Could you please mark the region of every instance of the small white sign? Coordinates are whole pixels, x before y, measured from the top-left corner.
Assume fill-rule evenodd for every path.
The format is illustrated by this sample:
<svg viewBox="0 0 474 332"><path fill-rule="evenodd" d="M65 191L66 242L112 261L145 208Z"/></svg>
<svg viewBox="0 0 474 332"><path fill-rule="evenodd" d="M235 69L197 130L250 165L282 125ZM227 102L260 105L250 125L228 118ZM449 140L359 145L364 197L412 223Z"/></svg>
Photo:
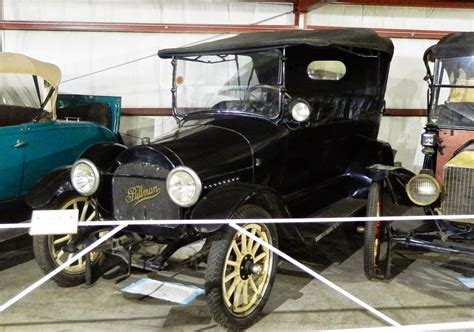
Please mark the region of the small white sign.
<svg viewBox="0 0 474 332"><path fill-rule="evenodd" d="M30 235L39 235L62 234L77 234L78 220L79 209L67 209L65 210L37 210L33 211L31 222Z"/></svg>

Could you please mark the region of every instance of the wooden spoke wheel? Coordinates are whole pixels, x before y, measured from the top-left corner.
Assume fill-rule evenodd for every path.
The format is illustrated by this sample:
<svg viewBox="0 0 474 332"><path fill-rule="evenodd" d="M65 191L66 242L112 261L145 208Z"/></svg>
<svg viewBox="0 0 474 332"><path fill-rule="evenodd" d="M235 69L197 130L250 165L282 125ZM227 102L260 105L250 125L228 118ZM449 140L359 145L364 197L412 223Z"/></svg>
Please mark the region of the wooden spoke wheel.
<svg viewBox="0 0 474 332"><path fill-rule="evenodd" d="M79 251L87 246L83 243L77 244L73 249L72 245L76 235L68 235L55 235L35 236L33 240L33 248L36 260L45 274L50 272L74 256ZM56 198L45 208L50 209L79 209L79 221L92 221L97 219L97 211L90 198L76 194ZM58 274L53 278L58 285L66 287L75 286L81 284L85 281L86 264L84 256L77 261L73 263ZM95 267L103 261L103 254L96 252L90 252L91 264Z"/></svg>
<svg viewBox="0 0 474 332"><path fill-rule="evenodd" d="M277 257L270 250L243 234L227 227L217 237L212 244L208 260L208 267L206 275L206 291L209 308L212 316L218 323L227 328L234 329L244 329L252 325L258 317L269 296L275 278ZM263 224L254 223L241 226L261 240L273 246L278 246L276 230L275 226L271 224ZM238 210L234 217L242 219L271 218L265 210L256 206L248 205Z"/></svg>
<svg viewBox="0 0 474 332"><path fill-rule="evenodd" d="M380 221L365 221L364 244L364 270L366 277L370 280L373 278L382 278L389 277L390 269L390 244L388 240L389 234L389 226L387 223ZM374 217L383 216L383 192L382 183L378 182L373 182L370 187L369 192L366 213L367 217Z"/></svg>

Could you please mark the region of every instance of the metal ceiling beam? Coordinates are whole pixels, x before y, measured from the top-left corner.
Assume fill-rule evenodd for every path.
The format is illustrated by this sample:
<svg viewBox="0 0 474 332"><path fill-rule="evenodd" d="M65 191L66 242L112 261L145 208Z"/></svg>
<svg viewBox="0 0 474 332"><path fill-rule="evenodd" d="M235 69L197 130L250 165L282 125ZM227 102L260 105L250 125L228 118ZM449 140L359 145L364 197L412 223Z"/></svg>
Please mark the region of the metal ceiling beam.
<svg viewBox="0 0 474 332"><path fill-rule="evenodd" d="M333 1L334 4L355 5L362 5L385 6L395 6L416 7L439 8L453 8L470 9L474 9L474 2L471 0L455 0L451 1L443 0L337 0Z"/></svg>
<svg viewBox="0 0 474 332"><path fill-rule="evenodd" d="M18 30L49 31L102 32L126 32L149 33L155 33L159 32L166 33L234 33L287 30L297 28L292 25L242 25L220 24L175 24L153 23L149 24L135 23L112 23L88 22L28 21L22 21L0 20L0 30Z"/></svg>
<svg viewBox="0 0 474 332"><path fill-rule="evenodd" d="M438 40L447 35L454 32L454 31L427 30L403 29L381 28L372 27L374 28L370 28L380 35L386 37L393 38L416 39L431 39ZM312 25L308 25L306 28L314 30L332 30L338 28L349 28L347 27L326 26Z"/></svg>

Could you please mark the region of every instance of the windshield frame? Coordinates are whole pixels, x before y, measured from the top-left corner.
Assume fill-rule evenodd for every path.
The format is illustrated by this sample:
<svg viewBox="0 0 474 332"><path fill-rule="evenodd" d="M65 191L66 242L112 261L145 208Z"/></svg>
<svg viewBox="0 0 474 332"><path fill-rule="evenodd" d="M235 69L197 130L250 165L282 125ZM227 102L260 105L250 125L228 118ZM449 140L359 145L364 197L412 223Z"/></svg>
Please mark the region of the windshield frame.
<svg viewBox="0 0 474 332"><path fill-rule="evenodd" d="M276 117L269 117L262 114L253 114L243 111L240 112L235 110L227 111L217 110L213 110L209 107L202 110L185 115L179 113L178 110L178 93L177 95L178 87L177 81L178 73L178 61L190 61L199 62L200 56L186 57L173 56L171 61L172 67L172 87L171 91L172 95L172 114L180 126L186 118L211 114L212 115L224 114L249 116L262 118L276 122L280 121L283 116L284 99L286 90L285 83L285 74L286 48L272 48L267 51L275 50L279 51L280 54L278 58L278 70L276 86L278 89L278 111ZM214 54L214 56L222 57L231 56L229 57L246 56L254 52L234 52ZM238 70L239 64L236 60Z"/></svg>
<svg viewBox="0 0 474 332"><path fill-rule="evenodd" d="M437 107L444 106L438 102L442 93L442 89L460 88L465 89L474 89L474 83L466 85L454 84L447 84L442 82L446 80L447 74L443 62L455 59L459 59L460 63L465 56L459 57L443 58L437 58L433 59L433 74L427 60L425 63L427 70L427 78L429 86L428 91L428 112L427 116L429 122L434 124L440 128L453 129L463 129L474 130L474 120L471 124L473 125L440 123L438 121L439 115L442 111L437 115L435 115ZM436 116L436 119L433 118Z"/></svg>

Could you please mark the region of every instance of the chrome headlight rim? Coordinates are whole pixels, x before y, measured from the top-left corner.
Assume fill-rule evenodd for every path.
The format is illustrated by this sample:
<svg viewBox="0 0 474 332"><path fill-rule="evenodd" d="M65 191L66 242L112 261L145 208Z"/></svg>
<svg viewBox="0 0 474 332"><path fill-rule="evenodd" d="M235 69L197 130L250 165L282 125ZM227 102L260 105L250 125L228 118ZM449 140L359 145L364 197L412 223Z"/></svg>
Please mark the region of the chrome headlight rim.
<svg viewBox="0 0 474 332"><path fill-rule="evenodd" d="M170 171L167 177L166 182L166 186L168 195L174 203L181 207L186 207L184 208L190 207L196 204L199 199L200 195L202 191L202 184L201 180L195 171L188 167L184 166L179 166ZM170 189L171 185L171 179L175 174L180 172L184 172L191 176L192 179L196 188L193 198L188 202L181 202L174 197Z"/></svg>
<svg viewBox="0 0 474 332"><path fill-rule="evenodd" d="M86 196L91 196L96 193L99 187L100 183L100 173L98 169L93 162L87 159L81 158L76 161L72 166L70 175L71 181L71 183L74 189L80 194ZM87 191L82 190L82 188L78 187L75 180L75 174L74 176L76 168L80 165L86 165L91 171L94 177L95 182L94 183L92 187Z"/></svg>
<svg viewBox="0 0 474 332"><path fill-rule="evenodd" d="M406 191L408 196L411 201L417 205L422 206L427 206L432 204L436 202L439 198L441 194L442 190L440 183L431 175L429 174L425 174L421 173L421 174L416 175L409 180L406 186ZM411 185L412 187L413 182L418 180L420 179L424 179L428 180L433 183L436 189L436 193L430 200L426 201L421 201L415 198L411 190Z"/></svg>

